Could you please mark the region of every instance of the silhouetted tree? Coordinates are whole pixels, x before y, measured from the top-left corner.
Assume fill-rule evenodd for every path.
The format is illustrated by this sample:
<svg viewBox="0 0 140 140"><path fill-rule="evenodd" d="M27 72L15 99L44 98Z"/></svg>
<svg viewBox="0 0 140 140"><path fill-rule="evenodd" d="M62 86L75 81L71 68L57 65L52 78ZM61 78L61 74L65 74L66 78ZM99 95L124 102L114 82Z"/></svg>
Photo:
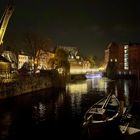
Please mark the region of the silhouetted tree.
<svg viewBox="0 0 140 140"><path fill-rule="evenodd" d="M87 55L86 60L88 60L90 64L90 68L94 68L95 66L95 62L93 56L88 56Z"/></svg>
<svg viewBox="0 0 140 140"><path fill-rule="evenodd" d="M54 58L50 59L49 62L49 66L54 69L62 69L63 70L63 74L65 74L65 75L69 73L70 69L70 65L68 59L68 55L65 50L61 48L57 48L55 54Z"/></svg>
<svg viewBox="0 0 140 140"><path fill-rule="evenodd" d="M41 50L48 51L48 49L52 48L54 44L52 40L51 39L47 37L45 38L38 34L34 32L28 32L24 34L24 40L23 40L25 45L28 50L29 54L32 56L34 63L34 72L35 72L38 66L39 58Z"/></svg>

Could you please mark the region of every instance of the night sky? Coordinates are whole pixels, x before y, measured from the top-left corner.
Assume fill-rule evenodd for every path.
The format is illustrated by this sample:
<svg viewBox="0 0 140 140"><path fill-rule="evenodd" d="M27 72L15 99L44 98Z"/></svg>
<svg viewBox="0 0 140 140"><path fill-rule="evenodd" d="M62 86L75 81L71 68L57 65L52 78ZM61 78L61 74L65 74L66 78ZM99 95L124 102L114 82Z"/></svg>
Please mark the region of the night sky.
<svg viewBox="0 0 140 140"><path fill-rule="evenodd" d="M11 37L19 38L25 32L31 31L38 32L45 36L49 36L56 44L61 45L69 46L78 47L83 55L91 55L96 56L100 58L104 57L104 50L110 42L115 41L120 43L123 42L135 42L140 43L140 4L139 0L15 0L15 9L13 14L9 22L7 30L5 36L4 40L8 40ZM0 0L0 19L2 15L4 10L4 9L8 2L8 0ZM19 39L16 41L19 42Z"/></svg>

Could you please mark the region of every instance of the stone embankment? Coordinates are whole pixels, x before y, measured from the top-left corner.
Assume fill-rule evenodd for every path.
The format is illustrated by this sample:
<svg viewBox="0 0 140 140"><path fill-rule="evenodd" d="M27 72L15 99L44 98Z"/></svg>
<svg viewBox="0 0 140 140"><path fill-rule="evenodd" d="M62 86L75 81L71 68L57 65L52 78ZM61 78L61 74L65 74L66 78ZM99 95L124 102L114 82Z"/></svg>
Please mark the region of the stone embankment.
<svg viewBox="0 0 140 140"><path fill-rule="evenodd" d="M29 93L33 93L33 92L49 88L64 88L65 86L65 78L60 75L56 72L48 72L48 73L41 75L32 75L28 76L24 75L25 76L19 76L18 79L13 82L5 83L0 83L0 99L4 99L10 97L16 96Z"/></svg>

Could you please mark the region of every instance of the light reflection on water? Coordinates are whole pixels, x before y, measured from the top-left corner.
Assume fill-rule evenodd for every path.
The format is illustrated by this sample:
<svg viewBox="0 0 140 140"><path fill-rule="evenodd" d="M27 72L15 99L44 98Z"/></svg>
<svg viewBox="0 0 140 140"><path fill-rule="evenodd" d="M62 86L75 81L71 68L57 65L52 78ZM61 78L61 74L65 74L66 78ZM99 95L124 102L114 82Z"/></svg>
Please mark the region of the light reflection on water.
<svg viewBox="0 0 140 140"><path fill-rule="evenodd" d="M42 121L45 119L45 116L47 112L47 106L41 102L38 103L40 104L33 106L33 117L35 120Z"/></svg>
<svg viewBox="0 0 140 140"><path fill-rule="evenodd" d="M128 81L124 81L124 92L126 105L127 107L129 104L129 85Z"/></svg>
<svg viewBox="0 0 140 140"><path fill-rule="evenodd" d="M0 138L6 137L2 139L6 139L7 135L11 135L10 136L9 140L12 138L20 138L23 134L23 138L27 138L30 133L31 137L40 139L44 137L49 140L49 136L52 136L52 140L57 134L58 139L69 139L62 135L64 134L69 135L69 132L72 132L70 138L79 140L81 132L82 127L81 126L83 122L83 116L86 110L101 97L104 96L107 91L108 84L110 80L103 78L97 78L95 79L90 79L69 83L66 88L67 89L62 91L56 90L58 91L48 90L44 91L37 94L31 94L15 98L9 100L3 104L1 102L0 109ZM130 103L129 102L129 82L125 81L124 82L120 82L121 86L118 86L123 88L126 99L126 104ZM116 91L118 90L116 84Z"/></svg>
<svg viewBox="0 0 140 140"><path fill-rule="evenodd" d="M97 89L99 91L106 91L107 85L107 83L106 78L93 78L95 79L91 79L91 82L89 79L89 82L93 83L90 85L92 85L92 89Z"/></svg>
<svg viewBox="0 0 140 140"><path fill-rule="evenodd" d="M77 93L81 94L86 93L88 90L88 83L86 81L83 81L79 82L75 83L77 82L73 83L71 83L67 84L66 89L69 93L74 94L79 94Z"/></svg>
<svg viewBox="0 0 140 140"><path fill-rule="evenodd" d="M89 79L82 81L75 82L71 83L68 84L66 89L68 89L66 90L72 94L76 94L80 93L81 94L86 93L90 90L94 90L103 91L107 92L106 91L108 81L107 78L92 78L94 79Z"/></svg>
<svg viewBox="0 0 140 140"><path fill-rule="evenodd" d="M89 79L81 81L69 83L66 88L66 92L70 93L71 99L72 114L74 115L76 114L80 114L81 112L81 108L82 96L83 94L87 94L90 91L96 90L99 91L104 91L105 93L106 89L106 85L107 81L103 78L92 78L94 79Z"/></svg>

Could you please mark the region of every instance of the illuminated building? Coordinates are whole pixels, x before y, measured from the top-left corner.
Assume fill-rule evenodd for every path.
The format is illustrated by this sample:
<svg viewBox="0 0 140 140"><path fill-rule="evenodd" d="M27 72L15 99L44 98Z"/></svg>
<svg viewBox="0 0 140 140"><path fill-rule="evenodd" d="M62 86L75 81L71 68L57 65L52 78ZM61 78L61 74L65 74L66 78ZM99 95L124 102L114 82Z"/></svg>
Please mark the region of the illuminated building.
<svg viewBox="0 0 140 140"><path fill-rule="evenodd" d="M49 51L47 51L39 50L37 53L37 58L38 56L37 60L38 58L38 68L41 69L47 69L48 67L48 63L49 59L54 58L54 53Z"/></svg>
<svg viewBox="0 0 140 140"><path fill-rule="evenodd" d="M37 64L38 65L38 69L47 69L47 64L49 60L49 59L54 57L54 53L47 51L39 50L37 53L37 57L35 58L35 62L34 62L32 57L27 54L23 53L25 52L20 52L22 53L18 55L18 69L19 69L25 64L23 63L27 63L31 64L31 69L35 68L34 67L34 64Z"/></svg>
<svg viewBox="0 0 140 140"><path fill-rule="evenodd" d="M1 55L8 60L11 64L11 71L17 70L17 64L18 66L17 58L16 54L9 49L11 48L6 47L6 49L4 45L3 48L4 46L4 50Z"/></svg>
<svg viewBox="0 0 140 140"><path fill-rule="evenodd" d="M57 46L60 48L64 49L68 55L68 60L70 64L70 73L73 74L85 73L87 68L88 70L90 67L90 65L89 61L85 60L80 54L80 52L78 48L77 47L65 46Z"/></svg>
<svg viewBox="0 0 140 140"><path fill-rule="evenodd" d="M136 43L126 43L118 44L113 42L111 43L110 43L105 51L105 59L106 69L109 63L114 63L115 69L118 75L126 75L137 74L140 70L140 54L139 56L140 52L140 44Z"/></svg>
<svg viewBox="0 0 140 140"><path fill-rule="evenodd" d="M18 69L21 69L25 62L26 63L27 62L28 64L29 60L29 56L28 56L24 54L19 54L18 57Z"/></svg>
<svg viewBox="0 0 140 140"><path fill-rule="evenodd" d="M11 64L7 59L0 55L0 78L3 78L1 77L6 78L7 78L7 77L11 71Z"/></svg>

